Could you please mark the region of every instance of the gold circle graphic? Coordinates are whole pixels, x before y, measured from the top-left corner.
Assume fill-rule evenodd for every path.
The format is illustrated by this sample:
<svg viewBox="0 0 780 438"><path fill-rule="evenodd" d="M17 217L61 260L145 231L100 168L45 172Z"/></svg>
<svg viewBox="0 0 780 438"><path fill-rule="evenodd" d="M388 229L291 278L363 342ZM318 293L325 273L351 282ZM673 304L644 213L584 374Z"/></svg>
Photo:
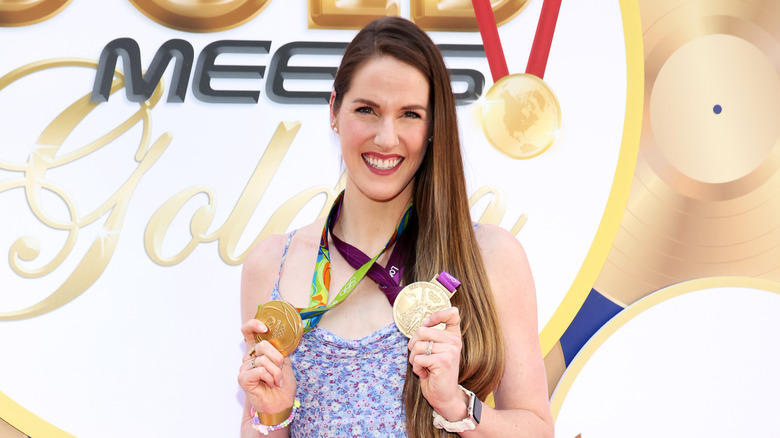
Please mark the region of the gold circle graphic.
<svg viewBox="0 0 780 438"><path fill-rule="evenodd" d="M484 134L490 143L498 150L511 158L520 159L531 158L541 154L553 144L559 135L561 124L561 109L557 98L551 88L540 78L531 74L511 74L500 79L487 91L482 107L482 122Z"/></svg>
<svg viewBox="0 0 780 438"><path fill-rule="evenodd" d="M71 3L72 0L0 0L0 26L26 26L44 21L56 15Z"/></svg>
<svg viewBox="0 0 780 438"><path fill-rule="evenodd" d="M272 0L129 0L133 5L149 18L169 28L192 32L216 32L235 28L255 18Z"/></svg>
<svg viewBox="0 0 780 438"><path fill-rule="evenodd" d="M780 86L780 76L763 52L744 39L724 34L704 35L686 43L671 54L658 73L650 95L649 109L650 123L659 150L671 166L692 179L706 183L727 183L748 175L766 161L780 134Z"/></svg>
<svg viewBox="0 0 780 438"><path fill-rule="evenodd" d="M636 170L626 211L606 263L594 286L601 294L624 307L664 287L692 279L734 274L780 281L780 141L780 26L780 6L769 2L728 0L715 2L699 0L663 3L647 1L643 4L646 90L642 135Z"/></svg>

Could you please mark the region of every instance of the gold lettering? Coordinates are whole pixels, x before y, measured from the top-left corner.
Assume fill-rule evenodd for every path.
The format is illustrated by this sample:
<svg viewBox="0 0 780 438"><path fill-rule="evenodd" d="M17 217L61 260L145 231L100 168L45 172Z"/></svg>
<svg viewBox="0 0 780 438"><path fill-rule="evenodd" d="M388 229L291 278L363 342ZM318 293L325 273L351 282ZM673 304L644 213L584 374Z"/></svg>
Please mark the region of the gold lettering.
<svg viewBox="0 0 780 438"><path fill-rule="evenodd" d="M133 5L151 19L169 28L193 32L214 32L232 29L254 19L272 0L216 0L129 0Z"/></svg>
<svg viewBox="0 0 780 438"><path fill-rule="evenodd" d="M203 187L191 187L180 192L170 199L153 214L146 227L144 241L147 254L156 263L163 266L172 266L184 260L204 238L204 233L210 225L215 213L215 196L210 189ZM194 214L190 222L190 231L192 238L183 249L173 256L169 257L162 256L162 245L163 239L176 215L187 202L199 193L205 193L208 199L207 205L199 207Z"/></svg>
<svg viewBox="0 0 780 438"><path fill-rule="evenodd" d="M469 198L469 207L471 208L481 199L489 194L493 195L491 199L477 222L486 224L499 225L505 214L506 208L506 204L505 195L499 187L494 185L488 185L480 188ZM527 220L526 214L522 214L509 232L516 236Z"/></svg>
<svg viewBox="0 0 780 438"><path fill-rule="evenodd" d="M308 0L308 18L309 28L316 29L360 29L375 19L384 16L396 16L400 14L400 0Z"/></svg>
<svg viewBox="0 0 780 438"><path fill-rule="evenodd" d="M427 31L479 31L471 0L411 0L411 20ZM519 14L527 4L529 0L492 0L491 4L497 25L505 24Z"/></svg>
<svg viewBox="0 0 780 438"><path fill-rule="evenodd" d="M40 256L41 242L34 236L21 236L10 246L9 265L17 274L27 278L38 278L53 272L71 254L81 229L105 217L102 229L73 271L56 290L43 300L24 309L0 313L0 320L24 319L52 311L71 301L89 288L104 272L115 251L130 200L140 180L162 155L172 140L171 133L165 133L152 143L150 133L151 111L164 93L161 83L149 101L140 104L139 109L116 127L95 140L73 151L56 155L65 140L74 130L99 104L90 102L88 94L77 100L54 119L39 136L38 145L24 164L0 160L0 170L18 173L19 177L0 180L0 193L14 189L21 189L32 212L43 225L67 233L67 239L56 255L46 263L30 266ZM334 188L322 185L308 188L287 200L277 208L246 251L238 255L235 248L250 219L267 190L301 125L297 122L281 122L225 223L212 233L208 233L216 211L216 196L209 187L195 186L184 189L163 204L148 221L144 235L144 243L147 254L156 263L166 266L177 264L187 258L199 243L218 240L218 252L223 262L234 265L241 264L250 248L271 234L284 233L303 208L316 197L326 195L318 217L324 217L338 193L346 186L346 174L342 176ZM47 171L85 157L99 150L124 134L138 123L143 125L142 136L134 157L138 164L129 177L109 199L91 212L81 215L73 198L66 189L46 179ZM206 195L206 201L194 212L190 221L191 239L176 254L165 256L162 252L162 243L175 217L186 203L200 194ZM18 79L44 69L63 67L84 67L96 69L98 63L93 60L42 60L17 69L0 78L0 91ZM478 221L498 225L504 216L506 208L505 194L496 186L484 186L470 197L470 207L485 196L493 195ZM67 218L57 217L45 209L42 197L44 190L58 197L66 207ZM124 77L117 71L111 94L124 87ZM525 215L521 215L511 232L516 235L525 222Z"/></svg>
<svg viewBox="0 0 780 438"><path fill-rule="evenodd" d="M200 242L208 242L219 240L218 248L221 259L232 266L242 263L248 252L256 243L273 234L284 233L292 221L306 204L319 195L324 194L326 198L319 217L325 217L336 196L345 186L345 176L342 176L334 189L324 186L311 187L290 198L275 211L247 250L240 254L236 254L236 246L248 222L265 193L281 162L300 127L300 122L281 122L226 222L215 233L205 234L214 216L215 197L207 187L193 187L183 190L168 201L155 212L147 225L144 242L147 253L152 260L161 265L168 266L176 264L184 260ZM199 193L204 193L208 198L208 204L199 208L189 224L192 238L184 248L174 256L168 257L161 254L162 242L174 218L186 203Z"/></svg>
<svg viewBox="0 0 780 438"><path fill-rule="evenodd" d="M309 29L359 29L375 19L385 16L400 16L400 0L308 0L308 13ZM410 0L411 20L427 31L478 31L472 0ZM502 25L517 16L525 7L529 0L492 0L491 4L497 24Z"/></svg>
<svg viewBox="0 0 780 438"><path fill-rule="evenodd" d="M70 4L72 0L0 0L0 26L26 26L44 21L54 16Z"/></svg>
<svg viewBox="0 0 780 438"><path fill-rule="evenodd" d="M59 156L55 155L68 136L98 104L89 101L89 95L83 96L61 113L44 129L37 142L40 146L33 151L25 165L0 161L0 169L23 173L22 177L0 182L0 193L16 188L22 188L31 211L41 223L51 228L68 232L68 237L63 247L52 260L37 268L28 267L24 263L34 261L40 253L40 241L33 236L23 236L12 244L9 254L9 264L16 273L27 278L41 277L55 270L72 251L80 229L107 215L101 235L96 238L82 259L64 283L45 299L24 309L0 313L0 320L22 319L46 313L71 301L90 287L104 271L114 252L130 198L142 176L162 154L172 139L169 134L164 134L149 148L149 120L151 109L162 95L162 87L158 87L151 99L141 104L141 108L113 130L94 141L72 152ZM127 180L111 198L93 211L78 217L76 205L63 188L45 179L46 173L49 169L67 164L83 157L103 147L126 132L139 121L143 121L143 136L135 157L139 164ZM97 68L97 62L90 60L55 59L36 62L19 68L0 78L0 91L18 79L44 69L63 67L82 67ZM51 192L61 199L66 206L69 215L68 219L57 218L49 214L44 207L41 197L43 190ZM124 86L122 74L118 73L112 87L112 93Z"/></svg>

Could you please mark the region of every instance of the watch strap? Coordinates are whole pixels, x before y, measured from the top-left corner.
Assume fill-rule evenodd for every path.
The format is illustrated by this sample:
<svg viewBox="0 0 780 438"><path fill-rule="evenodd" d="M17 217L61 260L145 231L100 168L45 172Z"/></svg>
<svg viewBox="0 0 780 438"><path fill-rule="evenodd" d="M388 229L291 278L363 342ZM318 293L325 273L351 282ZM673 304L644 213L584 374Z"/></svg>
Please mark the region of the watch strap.
<svg viewBox="0 0 780 438"><path fill-rule="evenodd" d="M433 416L433 424L436 428L445 430L452 433L458 433L475 429L481 418L481 402L474 393L459 385L459 387L469 398L467 409L468 414L467 417L459 421L453 422L448 421L434 410L432 414Z"/></svg>

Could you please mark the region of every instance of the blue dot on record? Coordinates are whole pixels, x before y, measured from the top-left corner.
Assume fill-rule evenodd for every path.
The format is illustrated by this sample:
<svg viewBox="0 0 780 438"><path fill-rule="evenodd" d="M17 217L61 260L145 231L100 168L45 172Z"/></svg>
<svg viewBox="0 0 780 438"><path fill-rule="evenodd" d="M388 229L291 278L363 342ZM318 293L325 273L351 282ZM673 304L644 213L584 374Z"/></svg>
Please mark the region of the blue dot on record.
<svg viewBox="0 0 780 438"><path fill-rule="evenodd" d="M722 112L722 108L721 105L717 105L717 103L713 108L713 112L716 114L720 114Z"/></svg>

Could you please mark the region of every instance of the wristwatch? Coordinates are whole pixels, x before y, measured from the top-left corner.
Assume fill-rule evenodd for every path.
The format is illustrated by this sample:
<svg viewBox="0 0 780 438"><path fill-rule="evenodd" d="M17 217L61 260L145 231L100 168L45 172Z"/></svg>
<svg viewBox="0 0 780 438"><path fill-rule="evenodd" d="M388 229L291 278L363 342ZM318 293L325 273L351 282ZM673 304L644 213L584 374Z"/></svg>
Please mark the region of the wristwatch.
<svg viewBox="0 0 780 438"><path fill-rule="evenodd" d="M455 422L450 422L433 410L433 424L436 428L445 430L449 432L457 433L476 429L476 425L480 423L482 404L473 392L470 391L459 385L459 387L469 398L467 408L467 417L462 420Z"/></svg>

